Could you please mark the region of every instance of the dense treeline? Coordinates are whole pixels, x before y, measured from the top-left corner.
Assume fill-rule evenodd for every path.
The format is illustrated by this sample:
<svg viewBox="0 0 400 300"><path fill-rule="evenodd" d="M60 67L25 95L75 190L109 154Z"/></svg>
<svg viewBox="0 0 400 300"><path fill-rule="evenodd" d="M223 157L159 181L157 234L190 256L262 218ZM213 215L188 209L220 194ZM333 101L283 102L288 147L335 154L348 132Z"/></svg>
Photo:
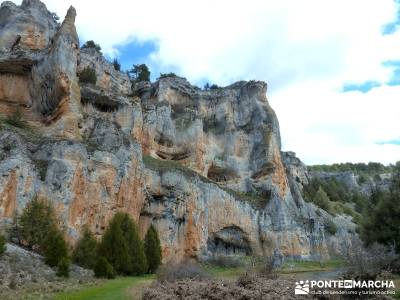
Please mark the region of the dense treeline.
<svg viewBox="0 0 400 300"><path fill-rule="evenodd" d="M368 197L356 191L349 190L344 184L334 178L330 178L326 180L322 180L318 178L313 178L308 185L304 186L303 193L306 201L312 202L332 215L345 214L352 216L355 222L359 223L361 215L368 204Z"/></svg>
<svg viewBox="0 0 400 300"><path fill-rule="evenodd" d="M389 173L393 172L395 165L390 165L386 166L380 163L374 162L369 162L368 164L362 163L343 163L328 165L318 165L308 166L308 169L312 171L338 172L352 171L357 174L367 174L372 175L384 173Z"/></svg>
<svg viewBox="0 0 400 300"><path fill-rule="evenodd" d="M312 202L332 215L345 214L352 216L354 222L358 224L358 231L361 237L367 246L376 242L394 247L399 254L400 252L400 161L395 164L390 166L390 170L392 177L389 190L384 190L371 186L371 195L367 196L356 191L349 190L345 185L334 178L323 180L316 178L312 179L308 185L304 187L303 193L306 200ZM389 169L381 164L381 168L377 165L368 169L363 169L363 172L374 172L381 169L386 173Z"/></svg>
<svg viewBox="0 0 400 300"><path fill-rule="evenodd" d="M59 225L60 223L50 202L45 199L36 197L27 204L20 216L15 216L14 223L8 231L8 237L11 241L19 244L43 255L46 264L52 267L56 267L58 276L69 277L70 260L82 267L94 270L96 277L112 278L116 275L141 275L147 273L154 273L161 263L161 249L158 234L154 227L150 227L143 242L140 238L137 225L127 213L118 213L114 215L100 241L98 241L88 227L84 227L80 238L72 251L65 238L65 233ZM0 234L0 256L5 252L5 238Z"/></svg>
<svg viewBox="0 0 400 300"><path fill-rule="evenodd" d="M362 223L361 238L369 245L375 242L392 246L395 248L397 253L400 253L400 162L397 162L393 169L392 183L389 191L374 190L371 196L369 206L365 211L364 215L365 217Z"/></svg>

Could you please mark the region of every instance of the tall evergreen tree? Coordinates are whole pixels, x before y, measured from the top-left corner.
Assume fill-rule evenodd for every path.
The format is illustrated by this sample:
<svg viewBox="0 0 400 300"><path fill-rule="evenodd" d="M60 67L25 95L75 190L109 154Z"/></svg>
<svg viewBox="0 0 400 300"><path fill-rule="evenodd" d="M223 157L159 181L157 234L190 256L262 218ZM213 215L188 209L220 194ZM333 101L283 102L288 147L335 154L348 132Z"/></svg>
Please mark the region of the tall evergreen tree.
<svg viewBox="0 0 400 300"><path fill-rule="evenodd" d="M92 233L86 225L83 230L80 238L77 243L73 252L72 258L74 262L82 267L89 269L93 269L95 265L96 261L97 251L97 241Z"/></svg>
<svg viewBox="0 0 400 300"><path fill-rule="evenodd" d="M137 275L144 274L147 270L147 263L146 256L144 250L144 246L139 236L138 229L136 225L132 219L128 214L123 214L121 221L121 227L128 247L129 261L128 267L127 274L132 275Z"/></svg>
<svg viewBox="0 0 400 300"><path fill-rule="evenodd" d="M126 241L124 237L124 234L120 225L121 223L121 214L117 213L110 222L108 226L106 231L103 236L101 242L99 246L99 251L98 255L106 258L108 262L112 265L115 272L119 274L127 274L129 269L128 265L130 260L128 252L128 246Z"/></svg>
<svg viewBox="0 0 400 300"><path fill-rule="evenodd" d="M58 266L62 260L68 258L68 249L67 244L61 231L57 229L53 229L48 235L46 240L46 244L44 248L44 253L45 263L52 267Z"/></svg>
<svg viewBox="0 0 400 300"><path fill-rule="evenodd" d="M29 248L37 250L43 252L44 247L46 243L47 237L49 233L56 228L56 223L55 214L52 206L47 200L36 197L27 204L22 213L20 219L20 226L21 236L24 242Z"/></svg>
<svg viewBox="0 0 400 300"><path fill-rule="evenodd" d="M157 269L161 263L161 260L162 256L160 242L157 231L156 230L153 225L151 225L146 234L145 239L144 246L145 244L145 251L146 257L148 264L148 270L150 273L154 273Z"/></svg>

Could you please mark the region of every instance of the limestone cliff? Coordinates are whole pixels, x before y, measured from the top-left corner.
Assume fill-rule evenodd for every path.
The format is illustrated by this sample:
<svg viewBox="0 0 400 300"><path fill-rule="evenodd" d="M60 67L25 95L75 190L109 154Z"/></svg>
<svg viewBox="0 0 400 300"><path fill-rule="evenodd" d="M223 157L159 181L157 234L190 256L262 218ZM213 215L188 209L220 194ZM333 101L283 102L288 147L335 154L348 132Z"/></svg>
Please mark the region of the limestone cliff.
<svg viewBox="0 0 400 300"><path fill-rule="evenodd" d="M356 229L350 219L339 216L335 218L302 199L302 185L307 183L309 176L305 167L292 152L281 152L279 125L277 118L266 97L267 85L259 81L238 82L224 88L204 90L190 84L186 79L174 76L164 77L153 83L143 82L136 85L132 92L129 77L118 71L94 49L80 50L74 23L76 11L70 8L62 24L58 24L54 17L39 0L24 0L20 6L5 1L0 9L0 114L5 119L21 109L31 129L18 129L4 123L0 128L0 218L4 225L36 195L46 197L52 201L72 243L79 235L79 231L85 223L100 237L115 211L127 211L138 222L143 235L152 222L160 233L164 260L192 257L205 260L215 255L229 255L270 254L277 250L285 256L314 258L340 252ZM77 74L88 66L96 70L97 84L79 84ZM328 219L334 221L339 229L333 237L323 229Z"/></svg>

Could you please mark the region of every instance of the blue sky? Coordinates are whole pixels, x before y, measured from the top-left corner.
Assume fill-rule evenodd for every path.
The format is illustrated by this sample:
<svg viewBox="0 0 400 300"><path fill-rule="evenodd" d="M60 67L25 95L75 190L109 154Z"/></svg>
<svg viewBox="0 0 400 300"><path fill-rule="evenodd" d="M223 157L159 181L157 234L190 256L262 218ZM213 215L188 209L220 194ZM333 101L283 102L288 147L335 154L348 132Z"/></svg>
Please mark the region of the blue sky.
<svg viewBox="0 0 400 300"><path fill-rule="evenodd" d="M400 20L400 0L338 0L332 1L310 0L295 1L289 0L221 0L217 1L207 0L132 1L114 0L112 5L106 0L91 1L73 0L46 0L45 4L62 18L71 3L77 10L77 27L81 41L92 39L101 45L105 54L111 58L117 57L125 70L135 63L145 63L149 65L154 79L161 73L174 72L187 78L193 83L200 86L207 82L226 85L238 80L262 79L268 83L268 98L280 121L283 150L293 150L306 163L360 162L377 161L388 163L400 160Z"/></svg>

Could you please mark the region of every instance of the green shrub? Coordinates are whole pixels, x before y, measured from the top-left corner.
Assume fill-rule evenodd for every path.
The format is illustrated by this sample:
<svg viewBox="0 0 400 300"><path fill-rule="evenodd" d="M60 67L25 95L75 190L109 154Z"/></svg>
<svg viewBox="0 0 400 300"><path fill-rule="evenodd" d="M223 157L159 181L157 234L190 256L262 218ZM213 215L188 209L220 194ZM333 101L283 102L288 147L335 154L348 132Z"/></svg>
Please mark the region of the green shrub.
<svg viewBox="0 0 400 300"><path fill-rule="evenodd" d="M6 237L5 239L4 235L0 234L0 257L5 253L6 249Z"/></svg>
<svg viewBox="0 0 400 300"><path fill-rule="evenodd" d="M23 129L29 128L29 126L27 122L23 117L24 117L22 112L21 109L17 109L14 113L5 119L4 122L5 123L12 126Z"/></svg>
<svg viewBox="0 0 400 300"><path fill-rule="evenodd" d="M61 231L57 229L53 229L48 235L46 240L46 244L44 248L44 255L45 263L52 267L58 266L62 260L68 258L68 251L67 244Z"/></svg>
<svg viewBox="0 0 400 300"><path fill-rule="evenodd" d="M113 62L113 66L116 71L120 71L121 69L121 65L117 59L114 59Z"/></svg>
<svg viewBox="0 0 400 300"><path fill-rule="evenodd" d="M148 265L148 272L153 273L156 271L161 263L161 258L162 256L160 242L157 231L156 230L153 225L151 225L147 232L146 237L145 235L144 247L147 261Z"/></svg>
<svg viewBox="0 0 400 300"><path fill-rule="evenodd" d="M331 214L333 214L333 209L330 201L329 198L326 193L323 189L324 188L320 187L315 195L313 199L313 202L322 209L326 211Z"/></svg>
<svg viewBox="0 0 400 300"><path fill-rule="evenodd" d="M115 277L114 271L112 266L105 257L99 257L96 262L94 269L95 276L99 278L106 278L111 279Z"/></svg>
<svg viewBox="0 0 400 300"><path fill-rule="evenodd" d="M72 258L74 262L82 267L89 269L93 269L95 265L96 261L97 249L97 241L92 233L87 226L83 230L81 237L78 241L73 252Z"/></svg>
<svg viewBox="0 0 400 300"><path fill-rule="evenodd" d="M102 54L100 45L95 43L93 40L91 40L87 41L84 45L82 45L81 49L84 49L89 48L94 49L101 54Z"/></svg>
<svg viewBox="0 0 400 300"><path fill-rule="evenodd" d="M97 80L97 78L96 73L94 69L88 66L87 65L79 74L79 82L83 83L96 84Z"/></svg>
<svg viewBox="0 0 400 300"><path fill-rule="evenodd" d="M64 277L68 278L69 277L70 267L70 262L68 258L67 257L63 257L59 262L57 266L57 276L62 277Z"/></svg>
<svg viewBox="0 0 400 300"><path fill-rule="evenodd" d="M333 235L335 235L337 231L337 228L335 224L332 220L327 220L324 225L325 230L328 234Z"/></svg>
<svg viewBox="0 0 400 300"><path fill-rule="evenodd" d="M143 243L140 239L136 225L128 214L124 213L117 213L110 222L108 227L102 238L102 240L99 246L99 255L107 258L109 262L113 267L114 271L118 274L125 275L139 275L144 274L147 270L147 263Z"/></svg>
<svg viewBox="0 0 400 300"><path fill-rule="evenodd" d="M56 225L55 214L53 208L49 202L45 199L36 197L26 205L20 217L19 222L19 228L23 242L27 246L31 249L37 250L42 253L47 241L47 237L49 233L56 229Z"/></svg>
<svg viewBox="0 0 400 300"><path fill-rule="evenodd" d="M171 72L169 73L160 73L160 76L157 78L160 79L170 77L177 77L177 75L175 73Z"/></svg>

